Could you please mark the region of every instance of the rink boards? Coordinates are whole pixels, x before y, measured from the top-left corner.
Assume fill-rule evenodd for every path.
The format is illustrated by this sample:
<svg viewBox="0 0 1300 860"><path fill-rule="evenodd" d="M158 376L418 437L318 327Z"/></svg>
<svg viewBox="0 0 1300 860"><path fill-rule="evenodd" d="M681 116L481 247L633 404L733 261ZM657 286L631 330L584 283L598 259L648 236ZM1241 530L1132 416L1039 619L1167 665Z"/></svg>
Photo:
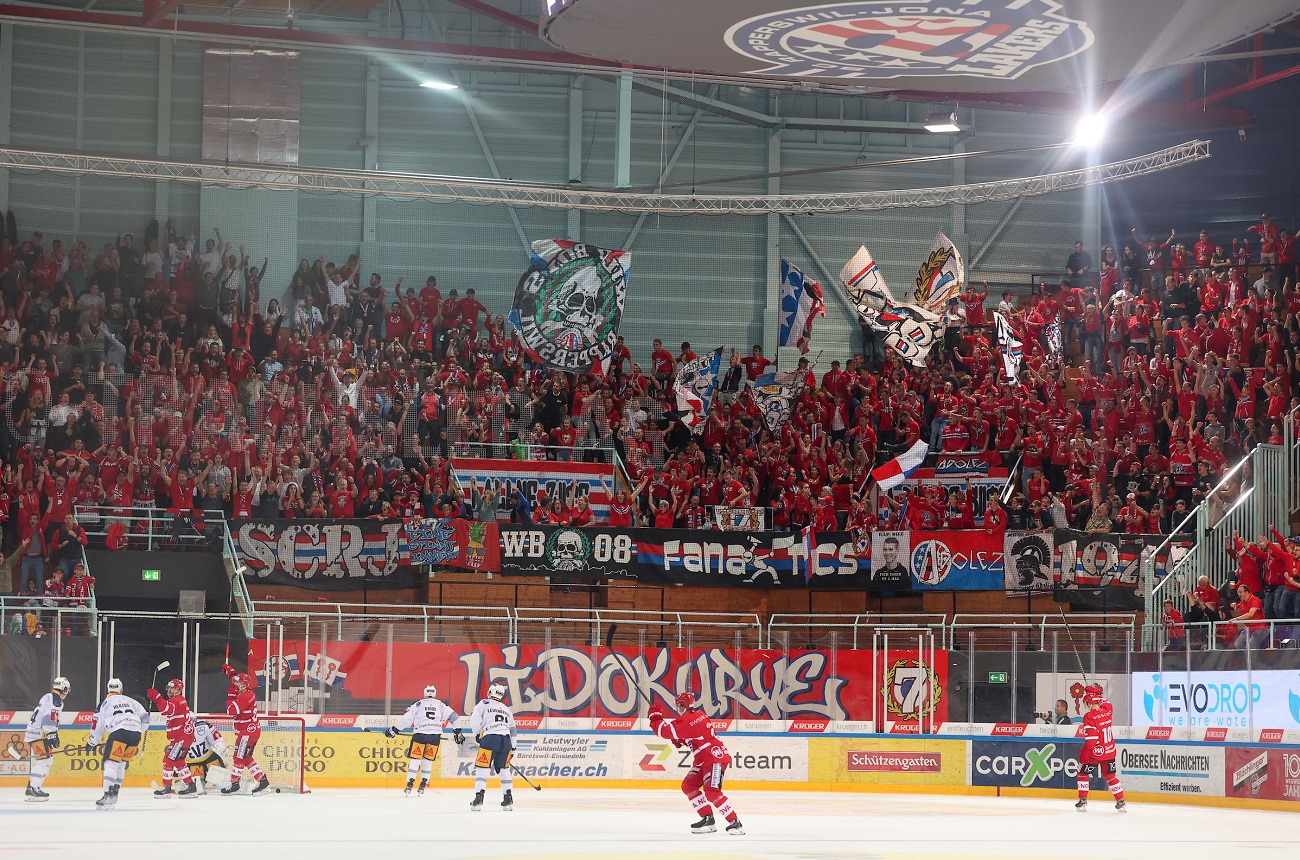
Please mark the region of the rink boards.
<svg viewBox="0 0 1300 860"><path fill-rule="evenodd" d="M1044 795L1074 792L1079 765L1080 726L943 723L934 735L884 734L723 733L734 760L726 775L728 783L754 788L831 790L840 789L912 793ZM1199 804L1291 809L1300 812L1300 731L1208 728L1116 727L1118 759L1126 790L1150 799ZM524 731L520 732L513 764L537 783L560 783L573 787L675 787L691 766L690 756L645 731ZM405 782L408 740L362 730L384 725L383 717L306 716L305 779L312 788L399 788ZM66 754L57 755L48 786L94 786L100 783L99 760L78 747L88 740L86 728L67 727L60 731ZM22 738L27 713L0 714L0 786L22 787L29 764L2 754L9 743L25 754ZM473 741L458 747L447 733L435 769L440 786L468 785L472 777ZM127 786L146 786L160 775L165 737L156 726L128 773ZM292 745L264 732L256 757L272 779L292 768L298 756L295 731ZM1104 783L1094 777L1093 788L1104 791Z"/></svg>

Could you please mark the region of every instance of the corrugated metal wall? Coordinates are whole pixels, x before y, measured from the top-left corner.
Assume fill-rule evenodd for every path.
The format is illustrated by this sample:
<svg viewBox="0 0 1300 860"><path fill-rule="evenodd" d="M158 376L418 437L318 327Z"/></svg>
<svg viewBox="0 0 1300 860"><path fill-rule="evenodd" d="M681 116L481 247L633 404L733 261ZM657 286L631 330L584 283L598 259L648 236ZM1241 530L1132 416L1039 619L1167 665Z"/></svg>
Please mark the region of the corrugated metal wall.
<svg viewBox="0 0 1300 860"><path fill-rule="evenodd" d="M760 342L772 329L767 218L760 217L581 215L580 238L599 245L631 248L633 272L624 332L640 360L656 335L674 346L685 339L702 348ZM447 93L416 87L417 70L379 62L377 160L381 170L489 176L488 150L504 178L561 183L572 178L569 162L569 77L478 72L462 76L463 90ZM362 248L367 226L374 228L364 267L418 288L433 273L444 290L474 287L491 309L505 311L526 261L524 241L567 235L568 213L555 210L415 202L303 193L297 199L299 256L341 261ZM897 294L905 291L936 230L943 229L981 261L977 272L1018 273L1060 269L1074 239L1095 237L1095 209L1077 194L966 208L963 220L953 207L780 219L777 250L825 284L862 241L870 246ZM15 44L13 138L15 145L152 155L157 149L158 41L21 27ZM22 230L43 229L47 235L109 242L120 229L139 230L154 216L154 185L12 173L11 200ZM363 168L368 58L331 53L302 57L301 156L302 166ZM769 130L702 113L667 181L698 181L767 171ZM781 166L792 170L949 153L953 138L785 130L780 139ZM652 186L694 119L697 110L637 92L633 95L631 183ZM610 81L582 79L581 180L595 187L613 183L616 92ZM201 126L201 49L196 43L176 42L172 62L170 153L176 158L198 158ZM783 178L784 192L929 187L961 181L953 162ZM1062 117L977 110L967 150L1023 147L1060 141L1066 127ZM916 122L930 106L877 100L786 94L780 111L827 118ZM1028 175L1048 163L1046 155L976 158L965 163L966 182ZM856 343L857 325L841 304L828 296L829 318L818 326L816 341L841 356ZM166 212L185 233L199 225L198 188L172 181L165 199ZM275 223L253 211L242 224L221 226L232 241L246 244L252 257ZM761 113L777 108L766 92L727 90L717 97ZM767 181L758 179L700 188L711 193L762 193ZM995 231L1014 204L1013 218Z"/></svg>

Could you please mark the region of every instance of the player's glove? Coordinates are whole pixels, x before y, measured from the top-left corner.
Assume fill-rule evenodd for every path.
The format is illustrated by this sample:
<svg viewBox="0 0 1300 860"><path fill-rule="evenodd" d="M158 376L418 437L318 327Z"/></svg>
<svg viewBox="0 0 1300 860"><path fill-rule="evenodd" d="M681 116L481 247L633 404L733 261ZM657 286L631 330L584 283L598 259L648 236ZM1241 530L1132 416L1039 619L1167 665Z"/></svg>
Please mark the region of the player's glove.
<svg viewBox="0 0 1300 860"><path fill-rule="evenodd" d="M89 742L85 744L85 751L87 755L95 755L96 745Z"/></svg>
<svg viewBox="0 0 1300 860"><path fill-rule="evenodd" d="M222 671L225 675L233 680L236 674L235 670L231 665L227 663L222 665Z"/></svg>
<svg viewBox="0 0 1300 860"><path fill-rule="evenodd" d="M453 739L457 745L463 745L465 741L464 735L462 730L458 728L453 728Z"/></svg>
<svg viewBox="0 0 1300 860"><path fill-rule="evenodd" d="M654 717L663 718L665 715L665 711L662 705L656 702L650 706L647 713L649 717Z"/></svg>
<svg viewBox="0 0 1300 860"><path fill-rule="evenodd" d="M394 727L388 727L384 732L385 737L390 738L394 738L397 734L397 729Z"/></svg>
<svg viewBox="0 0 1300 860"><path fill-rule="evenodd" d="M53 750L57 750L60 746L60 739L57 731L45 736L45 743L48 749Z"/></svg>

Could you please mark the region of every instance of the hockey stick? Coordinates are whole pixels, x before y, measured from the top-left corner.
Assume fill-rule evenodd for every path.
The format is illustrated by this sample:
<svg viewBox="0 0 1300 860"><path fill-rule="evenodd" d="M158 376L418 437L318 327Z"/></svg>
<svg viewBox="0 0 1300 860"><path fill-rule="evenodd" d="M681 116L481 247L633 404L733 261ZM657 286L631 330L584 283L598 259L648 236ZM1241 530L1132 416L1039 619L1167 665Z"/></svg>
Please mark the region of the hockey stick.
<svg viewBox="0 0 1300 860"><path fill-rule="evenodd" d="M637 681L636 676L629 662L621 655L614 651L613 644L618 625L611 623L605 638L606 648L619 664L627 680L628 684L636 693L638 698L650 704L652 699L642 691Z"/></svg>
<svg viewBox="0 0 1300 860"><path fill-rule="evenodd" d="M528 785L536 791L541 791L541 787L535 784L521 771L515 766L512 763L509 767L514 773Z"/></svg>
<svg viewBox="0 0 1300 860"><path fill-rule="evenodd" d="M24 757L11 741L7 746L5 753L13 759L22 760ZM82 745L73 747L64 747L57 750L47 750L48 755L70 754L76 750L82 749Z"/></svg>
<svg viewBox="0 0 1300 860"><path fill-rule="evenodd" d="M1058 610L1060 613L1069 639L1077 661L1080 672L1085 682L1088 683L1088 676L1084 668L1070 627L1063 611L1063 607L1058 602Z"/></svg>
<svg viewBox="0 0 1300 860"><path fill-rule="evenodd" d="M385 734L387 733L386 729L368 727L364 727L362 732L369 733L376 733ZM402 730L396 730L396 736L402 736L403 734Z"/></svg>

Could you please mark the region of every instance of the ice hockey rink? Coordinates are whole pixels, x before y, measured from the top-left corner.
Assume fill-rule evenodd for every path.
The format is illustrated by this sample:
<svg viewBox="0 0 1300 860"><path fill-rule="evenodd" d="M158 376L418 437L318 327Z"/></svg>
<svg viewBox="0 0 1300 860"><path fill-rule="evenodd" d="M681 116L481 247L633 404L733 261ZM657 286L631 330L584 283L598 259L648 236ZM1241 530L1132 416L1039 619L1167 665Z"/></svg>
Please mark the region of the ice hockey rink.
<svg viewBox="0 0 1300 860"><path fill-rule="evenodd" d="M945 860L949 858L1060 858L1169 860L1294 857L1300 844L1300 818L1293 813L1133 803L1126 814L1117 814L1107 794L1095 795L1089 813L1076 813L1070 800L851 793L736 791L731 794L748 832L743 836L688 834L694 815L679 792L665 790L521 790L512 813L499 810L500 793L491 787L484 812L469 812L470 790L435 789L420 797L379 790L319 790L307 795L156 800L148 789L124 789L117 809L99 812L93 805L98 789L51 789L51 802L24 804L21 791L7 790L0 799L0 856L143 858L265 857L344 858L390 857L471 858L567 858L571 860L635 860L717 858L728 860L878 858L882 860Z"/></svg>

